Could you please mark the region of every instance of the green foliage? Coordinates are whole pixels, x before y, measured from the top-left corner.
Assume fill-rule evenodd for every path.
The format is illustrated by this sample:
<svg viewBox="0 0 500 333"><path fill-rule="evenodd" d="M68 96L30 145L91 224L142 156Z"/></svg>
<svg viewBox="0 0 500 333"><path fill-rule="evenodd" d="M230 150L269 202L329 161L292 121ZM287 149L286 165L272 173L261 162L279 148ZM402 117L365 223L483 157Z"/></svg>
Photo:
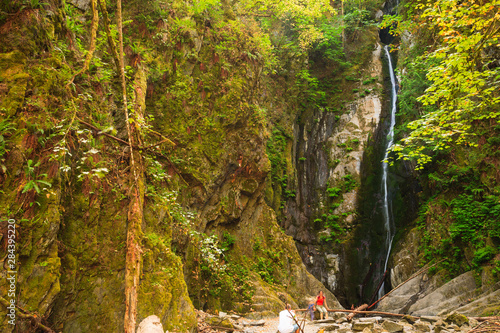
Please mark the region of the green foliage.
<svg viewBox="0 0 500 333"><path fill-rule="evenodd" d="M223 234L222 239L220 243L220 247L223 252L226 252L230 250L234 244L236 240L236 238L232 235L226 231Z"/></svg>
<svg viewBox="0 0 500 333"><path fill-rule="evenodd" d="M265 282L272 284L275 282L273 271L273 264L269 259L261 257L257 257L257 261L254 266L254 269Z"/></svg>
<svg viewBox="0 0 500 333"><path fill-rule="evenodd" d="M481 248L474 252L473 263L473 265L477 267L482 264L491 260L498 251L494 248L490 246L486 246L486 247Z"/></svg>
<svg viewBox="0 0 500 333"><path fill-rule="evenodd" d="M478 245L486 236L500 237L500 204L497 196L489 196L482 200L477 200L475 196L471 194L463 194L452 200L452 210L454 217L454 223L450 228L451 238L459 238L463 241Z"/></svg>
<svg viewBox="0 0 500 333"><path fill-rule="evenodd" d="M418 23L431 31L436 31L436 37L439 41L440 47L429 51L421 57L429 60L431 65L427 69L427 79L431 84L417 100L425 106L435 107L436 109L409 123L410 134L392 149L398 153L399 158L417 160L419 169L429 162L434 152L448 151L455 145L477 146L472 124L498 118L500 101L498 93L500 89L500 67L490 65L491 59L485 55L488 48L498 43L500 36L499 31L492 28L497 20L495 8L500 3L480 3L476 1L440 0L432 3L418 3L415 8L420 11Z"/></svg>
<svg viewBox="0 0 500 333"><path fill-rule="evenodd" d="M47 188L40 189L40 185L46 185L49 189L52 185L51 183L45 180L37 179L40 177L47 178L47 174L42 174L36 175L34 170L40 166L40 161L33 165L33 160L29 159L25 168L25 175L27 179L27 184L23 188L22 193L24 193L31 190L35 190L37 194L47 190Z"/></svg>
<svg viewBox="0 0 500 333"><path fill-rule="evenodd" d="M343 18L345 26L345 31L349 39L353 40L357 38L359 31L368 25L374 24L369 11L365 9L359 8L355 6L348 6L346 13Z"/></svg>
<svg viewBox="0 0 500 333"><path fill-rule="evenodd" d="M305 96L305 100L310 104L308 105L313 105L319 108L325 105L326 99L326 94L319 86L319 80L315 77L310 74L309 70L304 69L296 74L296 84L299 90L303 92Z"/></svg>
<svg viewBox="0 0 500 333"><path fill-rule="evenodd" d="M2 169L3 173L7 173L7 169L5 165L4 166L5 160L5 156L9 151L8 146L7 148L8 138L11 136L15 129L14 124L9 118L5 118L0 121L0 168Z"/></svg>
<svg viewBox="0 0 500 333"><path fill-rule="evenodd" d="M326 192L327 192L328 197L333 198L335 198L339 196L339 195L342 191L342 189L338 187L335 187L331 188L327 188Z"/></svg>

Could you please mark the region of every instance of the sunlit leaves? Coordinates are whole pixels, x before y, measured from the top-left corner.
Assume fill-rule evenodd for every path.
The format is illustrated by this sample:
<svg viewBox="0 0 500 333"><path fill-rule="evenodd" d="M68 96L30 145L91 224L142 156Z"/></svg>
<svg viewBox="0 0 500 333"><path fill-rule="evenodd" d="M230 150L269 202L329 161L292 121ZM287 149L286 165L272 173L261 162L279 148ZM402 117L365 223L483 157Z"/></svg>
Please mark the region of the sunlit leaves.
<svg viewBox="0 0 500 333"><path fill-rule="evenodd" d="M500 40L500 27L499 20L500 0L496 0L485 3L477 1L439 0L416 5L421 11L419 19L430 29L436 32L437 47L426 53L419 61L433 60L434 65L428 68L427 77L431 84L418 100L424 105L434 105L437 110L426 114L421 118L409 124L410 135L392 150L398 151L399 158L416 160L420 168L430 160L433 152L447 150L455 144L475 145L474 135L471 124L475 121L499 117L500 99L499 67L489 66L492 60L487 51L489 47L498 47Z"/></svg>

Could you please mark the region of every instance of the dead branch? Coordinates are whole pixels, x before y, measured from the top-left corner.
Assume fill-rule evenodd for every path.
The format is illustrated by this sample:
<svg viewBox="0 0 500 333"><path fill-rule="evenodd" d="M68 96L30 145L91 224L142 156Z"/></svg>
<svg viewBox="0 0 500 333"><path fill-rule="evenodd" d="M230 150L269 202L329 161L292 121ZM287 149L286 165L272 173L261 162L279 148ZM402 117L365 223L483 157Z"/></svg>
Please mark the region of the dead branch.
<svg viewBox="0 0 500 333"><path fill-rule="evenodd" d="M160 145L166 142L170 143L171 145L176 146L176 144L169 139L167 138L155 144L149 146L143 147L139 147L139 149L149 149Z"/></svg>
<svg viewBox="0 0 500 333"><path fill-rule="evenodd" d="M108 44L115 63L116 67L119 72L120 68L120 63L118 53L116 47L116 45L113 39L110 29L110 22L107 10L106 3L104 0L99 0L99 4L103 17L104 24L107 36Z"/></svg>
<svg viewBox="0 0 500 333"><path fill-rule="evenodd" d="M16 316L23 319L29 319L37 325L38 327L46 332L51 333L56 333L52 329L44 325L40 322L40 317L27 313L22 313L17 305L15 311L16 312ZM0 304L1 302L6 308L9 307L11 303L2 297L0 295Z"/></svg>
<svg viewBox="0 0 500 333"><path fill-rule="evenodd" d="M492 316L490 317L470 317L468 318L473 319L479 321L485 321L496 320L500 320L500 316Z"/></svg>
<svg viewBox="0 0 500 333"><path fill-rule="evenodd" d="M107 133L103 132L98 128L80 119L78 119L80 123L81 123L87 126L96 131L98 131L98 134L101 134L106 136L112 139L128 146L129 144L129 143L123 140L111 135Z"/></svg>

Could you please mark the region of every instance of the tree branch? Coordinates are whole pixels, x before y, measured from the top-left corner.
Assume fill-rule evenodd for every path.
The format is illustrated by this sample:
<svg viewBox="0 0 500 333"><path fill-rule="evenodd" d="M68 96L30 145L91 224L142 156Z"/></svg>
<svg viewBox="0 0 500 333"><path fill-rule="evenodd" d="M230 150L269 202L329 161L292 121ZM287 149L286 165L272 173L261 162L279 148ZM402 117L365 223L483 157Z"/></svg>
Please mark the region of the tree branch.
<svg viewBox="0 0 500 333"><path fill-rule="evenodd" d="M93 56L96 46L96 37L98 26L99 18L97 8L97 0L92 0L91 2L93 15L92 19L91 28L91 37L89 49L85 59L84 65L69 81L66 86L71 85L76 77L81 74L88 70L90 62Z"/></svg>
<svg viewBox="0 0 500 333"><path fill-rule="evenodd" d="M19 318L25 319L29 319L35 322L39 328L49 333L56 333L52 329L44 325L40 322L40 317L27 313L22 313L17 305L15 310L16 314ZM10 306L12 304L4 298L0 296L0 303L6 307L6 308Z"/></svg>

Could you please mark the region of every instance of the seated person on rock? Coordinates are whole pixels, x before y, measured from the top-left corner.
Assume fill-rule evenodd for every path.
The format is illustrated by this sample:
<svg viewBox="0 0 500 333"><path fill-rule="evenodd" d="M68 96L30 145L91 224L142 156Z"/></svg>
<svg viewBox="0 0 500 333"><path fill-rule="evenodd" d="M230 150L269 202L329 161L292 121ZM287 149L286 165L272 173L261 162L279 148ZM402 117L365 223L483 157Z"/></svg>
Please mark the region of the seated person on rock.
<svg viewBox="0 0 500 333"><path fill-rule="evenodd" d="M319 294L316 299L315 306L316 304L316 308L320 313L320 317L321 321L323 319L323 315L325 315L325 319L328 319L328 307L326 301L326 297L324 296L322 291L319 291Z"/></svg>
<svg viewBox="0 0 500 333"><path fill-rule="evenodd" d="M285 309L279 313L279 320L278 331L281 333L299 333L299 327L294 319L295 315L294 311L291 310L291 306L290 304L286 304Z"/></svg>

